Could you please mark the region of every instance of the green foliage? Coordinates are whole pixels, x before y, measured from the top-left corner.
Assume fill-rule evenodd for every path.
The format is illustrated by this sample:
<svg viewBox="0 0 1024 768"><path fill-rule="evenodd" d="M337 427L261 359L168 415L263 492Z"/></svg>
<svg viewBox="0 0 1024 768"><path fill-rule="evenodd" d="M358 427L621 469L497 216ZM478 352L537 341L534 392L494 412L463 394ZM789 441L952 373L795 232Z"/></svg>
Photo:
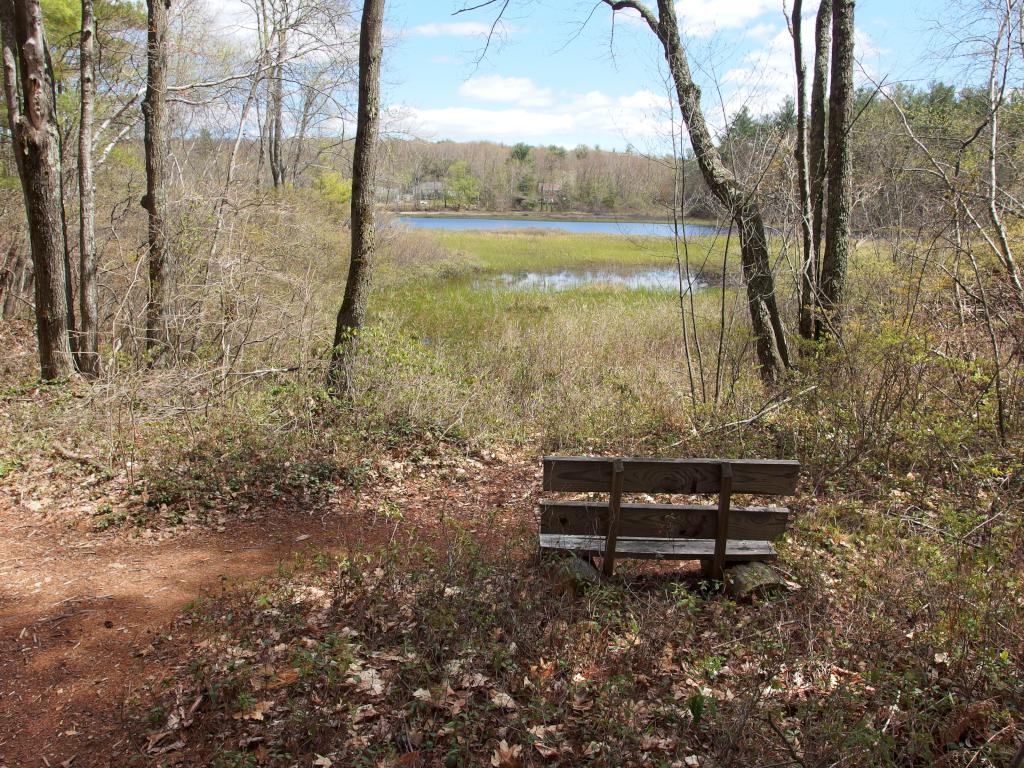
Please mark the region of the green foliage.
<svg viewBox="0 0 1024 768"><path fill-rule="evenodd" d="M525 164L529 159L531 155L531 149L530 145L521 142L512 146L509 156L511 161L521 164Z"/></svg>
<svg viewBox="0 0 1024 768"><path fill-rule="evenodd" d="M49 45L68 46L72 38L77 38L81 28L81 5L79 0L42 0L42 5L44 25Z"/></svg>
<svg viewBox="0 0 1024 768"><path fill-rule="evenodd" d="M343 177L341 173L334 171L324 171L318 176L315 188L321 199L333 206L344 207L351 203L352 191L352 179Z"/></svg>
<svg viewBox="0 0 1024 768"><path fill-rule="evenodd" d="M481 187L479 179L471 173L468 163L462 160L452 163L448 170L446 190L446 198L448 205L457 210L464 207L476 205L480 201Z"/></svg>

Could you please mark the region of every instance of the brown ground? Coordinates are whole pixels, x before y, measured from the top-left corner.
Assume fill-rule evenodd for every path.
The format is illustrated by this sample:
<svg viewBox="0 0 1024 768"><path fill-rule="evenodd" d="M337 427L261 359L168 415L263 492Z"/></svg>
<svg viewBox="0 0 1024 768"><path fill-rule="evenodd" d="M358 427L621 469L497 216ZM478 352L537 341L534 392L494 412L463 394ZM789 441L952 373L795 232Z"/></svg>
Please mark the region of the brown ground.
<svg viewBox="0 0 1024 768"><path fill-rule="evenodd" d="M124 713L146 699L147 687L174 666L189 639L169 636L172 622L195 597L257 578L304 550L333 551L446 537L449 525L458 524L496 542L531 524L540 463L516 459L479 462L427 471L411 468L363 494L358 504L349 490L312 509L276 509L252 519L226 524L221 532L195 529L169 537L141 537L133 533L100 533L70 527L60 508L65 499L52 500L45 506L25 503L22 495L0 485L0 641L0 768L31 766L121 766L146 746L126 736ZM401 519L377 513L383 500L401 511Z"/></svg>

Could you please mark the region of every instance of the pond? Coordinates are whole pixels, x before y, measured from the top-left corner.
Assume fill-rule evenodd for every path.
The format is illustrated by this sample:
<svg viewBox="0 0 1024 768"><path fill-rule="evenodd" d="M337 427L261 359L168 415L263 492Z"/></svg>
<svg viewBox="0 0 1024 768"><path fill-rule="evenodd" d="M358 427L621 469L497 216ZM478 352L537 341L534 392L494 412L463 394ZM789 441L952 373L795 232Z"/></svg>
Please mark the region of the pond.
<svg viewBox="0 0 1024 768"><path fill-rule="evenodd" d="M641 237L670 237L674 234L672 225L667 223L631 221L557 220L533 219L510 219L475 217L419 216L399 216L398 221L408 227L419 229L464 230L503 230L544 229L583 234L596 234ZM684 231L687 236L703 236L714 235L718 231L717 227L698 224L687 224ZM680 226L680 235L685 234Z"/></svg>
<svg viewBox="0 0 1024 768"><path fill-rule="evenodd" d="M634 270L611 270L565 269L553 272L526 271L522 272L506 272L478 282L477 287L517 291L563 291L584 287L589 285L614 287L632 290L679 291L679 276L675 268L647 268ZM692 277L684 281L684 289L689 285L696 290L701 287L700 281Z"/></svg>

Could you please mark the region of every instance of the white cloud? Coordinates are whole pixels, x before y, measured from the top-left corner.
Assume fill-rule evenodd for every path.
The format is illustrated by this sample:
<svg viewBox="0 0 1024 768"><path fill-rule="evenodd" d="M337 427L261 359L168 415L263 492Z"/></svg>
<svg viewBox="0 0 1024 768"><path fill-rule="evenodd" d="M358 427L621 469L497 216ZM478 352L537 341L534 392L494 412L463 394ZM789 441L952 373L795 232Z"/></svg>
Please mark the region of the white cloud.
<svg viewBox="0 0 1024 768"><path fill-rule="evenodd" d="M791 37L787 29L781 28L761 47L747 54L740 65L727 70L721 81L732 89L726 99L726 112L731 115L746 105L753 115L761 115L777 109L787 97L795 96L795 79Z"/></svg>
<svg viewBox="0 0 1024 768"><path fill-rule="evenodd" d="M502 107L467 106L432 109L411 108L405 111L404 131L426 138L447 138L457 140L492 140L511 143L517 141L552 143L573 146L579 143L619 146L629 142L641 146L662 142L671 130L667 112L669 105L667 99L649 91L642 90L619 97L613 97L598 91L579 94L561 94L545 106L530 107L524 104Z"/></svg>
<svg viewBox="0 0 1024 768"><path fill-rule="evenodd" d="M781 17L782 7L780 0L677 0L676 5L677 18L681 33L685 36L693 38L704 38L724 29L738 29L746 27L753 21L772 11ZM644 22L636 11L628 8L616 12L616 21L643 26Z"/></svg>
<svg viewBox="0 0 1024 768"><path fill-rule="evenodd" d="M491 31L491 25L479 22L466 21L468 22L433 23L416 26L410 30L410 34L428 37L468 37L487 36Z"/></svg>
<svg viewBox="0 0 1024 768"><path fill-rule="evenodd" d="M483 75L470 78L461 85L458 91L461 96L478 101L515 104L525 107L542 107L552 104L552 93L550 89L538 87L529 77L509 77L498 75Z"/></svg>
<svg viewBox="0 0 1024 768"><path fill-rule="evenodd" d="M787 98L795 98L795 79L792 40L789 30L780 24L761 46L746 54L738 65L727 70L722 77L722 84L726 86L725 111L730 117L745 105L753 115L763 115L778 109ZM867 33L858 29L855 33L855 81L857 86L870 85L869 77L875 77L875 67L881 51ZM804 61L810 74L814 52L813 24L802 26ZM720 113L714 116L714 122L720 125L722 117Z"/></svg>
<svg viewBox="0 0 1024 768"><path fill-rule="evenodd" d="M751 22L769 12L774 12L781 16L782 6L779 0L681 0L675 4L681 32L690 37L707 37L721 29L735 29L747 26Z"/></svg>

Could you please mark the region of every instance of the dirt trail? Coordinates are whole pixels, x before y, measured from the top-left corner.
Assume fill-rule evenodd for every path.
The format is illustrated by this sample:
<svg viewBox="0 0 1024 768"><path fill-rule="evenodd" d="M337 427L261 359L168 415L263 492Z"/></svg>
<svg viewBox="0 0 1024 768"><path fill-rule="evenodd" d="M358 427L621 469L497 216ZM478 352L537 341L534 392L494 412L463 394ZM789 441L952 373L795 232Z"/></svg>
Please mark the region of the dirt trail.
<svg viewBox="0 0 1024 768"><path fill-rule="evenodd" d="M0 654L0 768L31 766L119 766L141 746L125 743L123 724L124 709L145 700L145 690L180 658L187 637L167 637L172 622L195 597L259 577L304 549L320 551L367 547L399 537L410 542L438 533L439 509L468 527L496 533L527 523L536 473L530 465L519 462L479 468L453 484L451 478L427 476L376 488L357 504L348 490L314 510L280 509L257 520L236 523L219 532L196 530L160 541L70 530L51 509L32 511L19 504L0 504ZM396 505L403 511L398 521L374 515L375 495ZM496 519L494 510L508 510Z"/></svg>

